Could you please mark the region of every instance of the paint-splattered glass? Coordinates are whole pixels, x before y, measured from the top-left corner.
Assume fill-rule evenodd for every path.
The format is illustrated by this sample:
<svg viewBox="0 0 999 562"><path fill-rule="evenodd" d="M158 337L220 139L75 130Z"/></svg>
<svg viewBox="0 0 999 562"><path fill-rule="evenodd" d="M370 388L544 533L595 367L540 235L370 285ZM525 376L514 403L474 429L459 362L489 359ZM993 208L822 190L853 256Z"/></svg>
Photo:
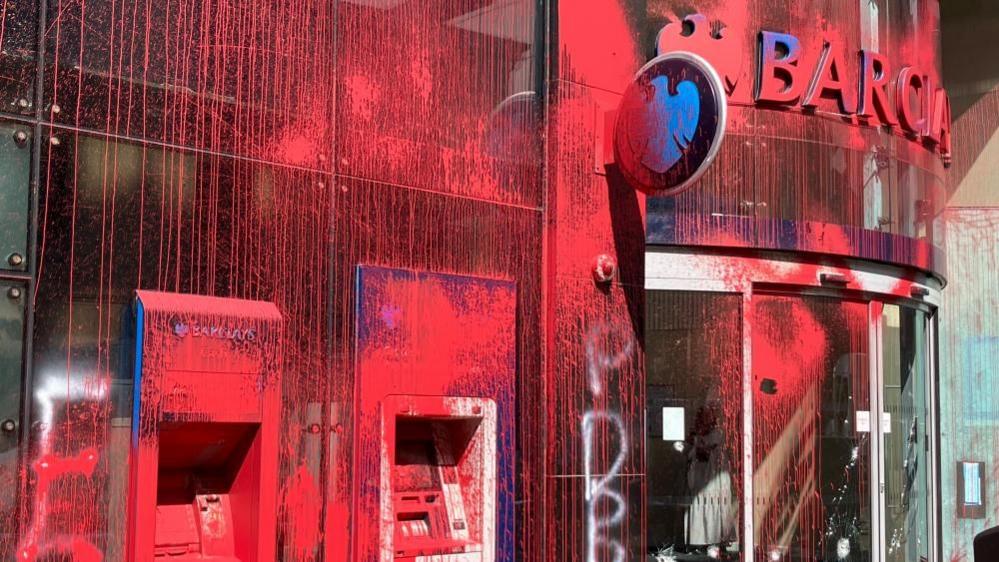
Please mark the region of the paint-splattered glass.
<svg viewBox="0 0 999 562"><path fill-rule="evenodd" d="M929 436L930 432L926 366L927 318L922 311L895 305L885 305L882 316L883 374L884 405L883 410L885 498L885 549L888 562L898 562L924 560L929 559Z"/></svg>
<svg viewBox="0 0 999 562"><path fill-rule="evenodd" d="M756 295L751 320L752 329L754 476L753 484L756 560L773 562L826 560L858 562L872 559L871 516L869 477L870 419L868 349L868 304L820 297Z"/></svg>
<svg viewBox="0 0 999 562"><path fill-rule="evenodd" d="M682 292L653 292L648 294L648 311L646 329L647 389L646 433L647 511L647 541L650 560L738 559L742 544L740 538L742 479L742 324L741 295Z"/></svg>

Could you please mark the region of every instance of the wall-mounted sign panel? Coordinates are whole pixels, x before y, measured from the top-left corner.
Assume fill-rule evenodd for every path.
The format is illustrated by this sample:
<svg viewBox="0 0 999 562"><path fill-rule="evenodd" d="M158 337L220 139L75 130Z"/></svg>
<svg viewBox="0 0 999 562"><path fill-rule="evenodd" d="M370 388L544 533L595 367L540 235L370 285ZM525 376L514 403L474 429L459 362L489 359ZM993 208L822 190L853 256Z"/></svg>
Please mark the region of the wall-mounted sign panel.
<svg viewBox="0 0 999 562"><path fill-rule="evenodd" d="M27 250L29 214L31 152L31 129L27 126L17 123L0 123L0 170L4 170L0 177L0 270L27 271Z"/></svg>

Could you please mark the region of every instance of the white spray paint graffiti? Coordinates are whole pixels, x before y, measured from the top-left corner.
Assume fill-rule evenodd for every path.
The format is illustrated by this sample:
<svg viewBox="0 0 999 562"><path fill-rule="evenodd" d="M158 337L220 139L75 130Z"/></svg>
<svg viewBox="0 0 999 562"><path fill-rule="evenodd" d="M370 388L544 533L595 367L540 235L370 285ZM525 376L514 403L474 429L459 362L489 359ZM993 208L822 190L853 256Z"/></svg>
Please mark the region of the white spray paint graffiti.
<svg viewBox="0 0 999 562"><path fill-rule="evenodd" d="M608 538L607 530L617 526L622 522L627 511L625 498L610 486L620 473L627 451L624 427L619 415L603 411L590 411L584 415L582 425L583 430L587 512L587 562L597 562L598 545L605 544L613 551L612 561L621 562L624 558L624 549L619 541ZM620 448L614 462L606 474L598 476L592 475L592 453L594 437L594 427L598 421L605 421L610 424L622 439ZM597 505L602 500L614 505L610 514L598 514Z"/></svg>
<svg viewBox="0 0 999 562"><path fill-rule="evenodd" d="M19 562L33 562L41 555L50 550L71 552L74 561L101 562L105 555L87 538L71 534L56 534L49 536L48 525L50 513L50 487L52 482L67 477L84 477L91 480L98 460L97 450L93 448L84 448L74 457L67 458L61 454L54 454L52 445L59 409L70 404L88 402L99 403L107 397L110 391L110 377L96 378L87 373L64 374L58 371L47 373L43 371L42 383L35 391L35 398L39 408L39 444L36 459L31 465L36 476L36 498L30 521L22 537L18 552Z"/></svg>
<svg viewBox="0 0 999 562"><path fill-rule="evenodd" d="M628 450L627 433L619 413L608 411L604 405L583 414L582 425L586 507L587 513L586 562L598 562L598 552L602 546L611 552L611 562L623 562L626 551L620 541L609 537L609 531L622 523L627 513L626 498L612 486L621 474ZM608 331L606 327L596 326L588 332L586 340L586 355L588 380L593 399L603 398L607 376L611 371L619 369L630 359L635 343L630 339L620 352L613 353L607 349ZM594 450L598 445L597 426L605 426L610 434L616 434L619 446L616 456L605 474L594 475ZM602 504L608 508L608 512L601 512L597 507Z"/></svg>

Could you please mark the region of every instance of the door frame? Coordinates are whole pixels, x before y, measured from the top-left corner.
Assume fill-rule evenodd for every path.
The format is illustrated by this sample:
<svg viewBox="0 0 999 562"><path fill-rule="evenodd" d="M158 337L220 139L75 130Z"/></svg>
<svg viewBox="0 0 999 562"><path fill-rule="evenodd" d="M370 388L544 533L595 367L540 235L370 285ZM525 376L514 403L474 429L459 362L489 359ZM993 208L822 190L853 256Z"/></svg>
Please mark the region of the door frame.
<svg viewBox="0 0 999 562"><path fill-rule="evenodd" d="M645 254L645 290L741 294L742 300L743 408L742 471L743 485L742 526L743 560L749 561L755 558L753 500L753 444L752 321L755 290L762 288L771 295L775 292L824 294L867 302L868 309L870 412L883 412L883 309L885 302L907 305L928 310L926 328L926 377L929 417L929 500L928 513L930 562L941 561L939 537L939 491L937 406L936 315L941 302L941 291L931 283L909 280L887 272L888 267L865 263L860 267L851 267L841 260L834 264L785 260L768 257L689 253L649 247ZM885 562L885 470L882 455L884 440L882 415L871 415L871 435L876 437L869 439L872 542L873 562Z"/></svg>

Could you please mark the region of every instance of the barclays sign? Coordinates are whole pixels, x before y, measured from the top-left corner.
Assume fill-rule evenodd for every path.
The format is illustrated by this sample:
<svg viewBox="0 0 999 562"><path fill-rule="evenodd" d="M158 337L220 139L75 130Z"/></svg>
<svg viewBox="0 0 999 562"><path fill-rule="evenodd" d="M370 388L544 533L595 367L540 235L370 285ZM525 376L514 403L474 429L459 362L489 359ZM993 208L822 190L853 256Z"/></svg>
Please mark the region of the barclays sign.
<svg viewBox="0 0 999 562"><path fill-rule="evenodd" d="M708 62L698 55L687 52L672 52L657 56L640 70L623 95L618 111L614 140L615 161L626 179L641 191L652 194L674 195L690 187L706 170L717 155L726 128L727 98L720 76Z"/></svg>

